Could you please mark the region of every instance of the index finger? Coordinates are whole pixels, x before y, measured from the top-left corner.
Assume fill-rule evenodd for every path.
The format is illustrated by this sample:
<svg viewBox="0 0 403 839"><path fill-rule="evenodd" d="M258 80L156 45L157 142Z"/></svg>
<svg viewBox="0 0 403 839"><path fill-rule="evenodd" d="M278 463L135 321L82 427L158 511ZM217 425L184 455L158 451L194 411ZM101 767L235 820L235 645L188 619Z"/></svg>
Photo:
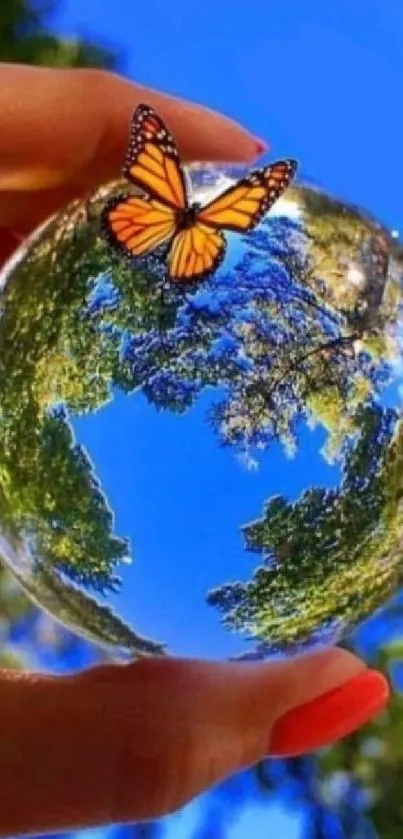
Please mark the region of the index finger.
<svg viewBox="0 0 403 839"><path fill-rule="evenodd" d="M33 191L60 188L73 184L82 189L89 188L118 175L126 148L132 110L143 101L155 107L174 135L183 159L237 162L251 161L264 150L264 145L235 122L208 109L143 87L110 72L91 69L60 69L1 64L0 69L0 105L1 121L0 144L0 191Z"/></svg>

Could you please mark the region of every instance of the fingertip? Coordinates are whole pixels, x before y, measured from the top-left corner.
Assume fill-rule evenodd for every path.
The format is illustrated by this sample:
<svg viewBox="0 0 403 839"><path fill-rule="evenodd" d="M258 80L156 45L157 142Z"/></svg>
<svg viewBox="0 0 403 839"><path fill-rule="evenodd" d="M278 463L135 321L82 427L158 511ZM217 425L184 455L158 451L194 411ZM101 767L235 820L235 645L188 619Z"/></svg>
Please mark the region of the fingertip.
<svg viewBox="0 0 403 839"><path fill-rule="evenodd" d="M350 734L373 719L386 707L390 692L389 683L383 674L375 670L365 670L346 683L288 712L277 720L270 735L269 750L270 755L280 757L301 755L328 745Z"/></svg>
<svg viewBox="0 0 403 839"><path fill-rule="evenodd" d="M269 151L269 146L267 142L261 139L257 138L256 139L256 151L258 156L261 156Z"/></svg>
<svg viewBox="0 0 403 839"><path fill-rule="evenodd" d="M264 141L256 137L246 128L231 117L203 105L176 98L153 90L141 89L141 95L144 102L155 108L173 135L184 162L243 163L251 163L269 147Z"/></svg>
<svg viewBox="0 0 403 839"><path fill-rule="evenodd" d="M251 133L245 128L236 122L220 114L197 107L190 120L183 119L177 121L175 137L184 160L189 161L203 161L221 164L229 163L242 164L249 164L253 162L268 150L268 145Z"/></svg>

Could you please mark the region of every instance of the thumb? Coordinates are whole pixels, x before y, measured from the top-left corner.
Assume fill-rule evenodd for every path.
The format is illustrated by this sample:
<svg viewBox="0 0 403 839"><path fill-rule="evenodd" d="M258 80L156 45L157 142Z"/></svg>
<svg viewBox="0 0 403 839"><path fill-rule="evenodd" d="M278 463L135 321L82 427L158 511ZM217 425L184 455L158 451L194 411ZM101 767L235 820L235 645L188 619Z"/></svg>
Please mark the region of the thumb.
<svg viewBox="0 0 403 839"><path fill-rule="evenodd" d="M214 663L169 659L144 659L126 666L103 666L80 674L59 678L38 674L0 672L0 780L1 786L0 835L19 835L157 818L177 809L200 792L238 770L246 768L273 751L305 752L353 730L377 712L387 701L388 687L382 675L366 670L364 664L347 652L336 649L289 662L276 664Z"/></svg>
<svg viewBox="0 0 403 839"><path fill-rule="evenodd" d="M289 756L310 752L347 735L368 721L385 706L389 693L387 681L381 673L368 670L363 662L347 651L335 648L284 662L267 664L184 662L176 663L187 668L175 679L175 692L180 689L181 681L186 700L180 718L192 731L192 756L187 759L185 776L187 783L180 786L180 804L187 800L203 789L213 785L235 772L247 768L268 756Z"/></svg>

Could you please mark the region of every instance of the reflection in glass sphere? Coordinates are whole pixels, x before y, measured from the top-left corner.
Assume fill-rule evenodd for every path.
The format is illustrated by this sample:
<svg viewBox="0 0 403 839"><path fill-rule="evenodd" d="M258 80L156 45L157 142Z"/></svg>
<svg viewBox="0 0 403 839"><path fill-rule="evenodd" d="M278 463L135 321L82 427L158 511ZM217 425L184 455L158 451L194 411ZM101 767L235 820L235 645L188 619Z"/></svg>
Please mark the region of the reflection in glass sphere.
<svg viewBox="0 0 403 839"><path fill-rule="evenodd" d="M87 204L76 203L48 222L10 262L2 274L0 334L0 547L3 560L33 600L74 630L121 653L249 658L296 652L339 639L385 602L400 585L403 529L402 482L403 462L401 313L403 252L397 240L369 216L308 185L294 184L255 230L243 237L229 233L227 255L217 273L194 285L166 283L164 256L160 251L130 264L112 250L100 234L99 216L106 199L121 191L121 183L101 188ZM235 171L195 166L190 171L196 201L222 190Z"/></svg>

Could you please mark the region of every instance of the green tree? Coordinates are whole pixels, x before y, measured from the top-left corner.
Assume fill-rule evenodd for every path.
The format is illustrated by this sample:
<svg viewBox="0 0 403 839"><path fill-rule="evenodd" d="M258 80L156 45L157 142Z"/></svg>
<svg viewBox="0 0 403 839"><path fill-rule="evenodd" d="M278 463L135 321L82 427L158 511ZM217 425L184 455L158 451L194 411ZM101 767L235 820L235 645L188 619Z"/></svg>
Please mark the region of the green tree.
<svg viewBox="0 0 403 839"><path fill-rule="evenodd" d="M127 329L156 316L152 312L154 295L139 275L138 292L130 268L118 262L115 269L116 297L112 320L110 307L97 307L97 294L108 281L110 262L106 244L100 239L97 226L87 223L87 215L79 202L69 208L42 232L8 281L1 296L0 346L2 350L0 362L0 426L1 526L9 556L6 562L32 599L64 623L101 644L111 644L136 654L163 653L161 645L138 635L109 609L74 586L69 579L102 592L115 588L119 583L114 573L118 562L128 557L129 546L126 540L114 535L114 518L88 456L75 441L70 416L99 409L110 398L122 337ZM122 284L128 288L127 297L119 292Z"/></svg>
<svg viewBox="0 0 403 839"><path fill-rule="evenodd" d="M122 620L112 609L89 596L59 574L50 560L45 556L33 569L22 567L19 573L13 565L13 574L33 601L67 627L80 634L85 638L106 648L110 647L126 655L164 655L165 645L139 635Z"/></svg>
<svg viewBox="0 0 403 839"><path fill-rule="evenodd" d="M90 496L96 492L94 482L86 481L87 502L79 491L74 513L65 502L73 473L78 475L78 450L64 444L70 433L62 430L60 413L57 422L58 457L53 447L53 462L61 461L58 481L47 456L50 423L55 434L54 406L65 405L66 417L100 409L111 397L114 384L129 392L140 388L155 405L175 412L188 409L201 391L214 385L227 395L211 409L211 421L226 445L266 445L278 438L290 449L295 445L295 423L305 415L327 424L340 449L344 436L352 430L353 409L363 401L374 386L376 374L370 358L354 351L359 334L350 332L339 313L321 302L309 286L311 267L304 252L304 232L285 220L269 223L255 233L248 249L230 274L212 278L207 304L199 304L198 291L162 290L158 257L133 266L113 257L107 242L99 235L99 214L106 198L120 186L100 189L86 207L77 201L42 231L12 274L1 296L2 314L0 334L0 421L3 432L0 459L6 491L17 528L35 535L31 540L52 562L88 584L105 587L118 559L122 557L123 543L105 532ZM78 523L79 540L70 536L72 515ZM103 521L113 524L104 498ZM262 253L272 255L272 261L262 269ZM41 499L46 486L46 511Z"/></svg>
<svg viewBox="0 0 403 839"><path fill-rule="evenodd" d="M94 329L84 313L78 328L78 313L84 306L88 289L88 272L102 270L102 257L97 263L97 254L87 257L85 243L78 235L87 236L87 226L76 223L74 207L56 228L56 242L47 239L22 261L17 281L13 275L2 296L0 380L2 384L0 399L0 466L3 484L3 521L21 537L27 538L36 557L44 556L55 565L71 572L78 580L102 589L113 584L112 572L118 560L128 554L128 544L112 535L113 517L93 472L92 465L80 447L76 446L66 413L53 407L62 404L78 409L84 405L86 410L97 407L109 397L114 352L118 349L112 337ZM61 250L58 259L53 259L56 245ZM75 246L79 238L80 244L79 255Z"/></svg>
<svg viewBox="0 0 403 839"><path fill-rule="evenodd" d="M367 830L362 835L369 838L375 835L381 839L400 839L403 829L403 803L402 788L403 766L403 697L400 689L394 689L387 709L372 723L319 755L317 784L328 807L343 815L344 804L349 789L356 791L356 800L360 801L363 814L367 820ZM393 676L401 671L403 656L403 642L399 639L378 647L371 654L371 665ZM355 839L356 834L348 832L345 839Z"/></svg>
<svg viewBox="0 0 403 839"><path fill-rule="evenodd" d="M33 607L26 597L23 590L18 584L14 577L0 564L0 667L9 667L16 668L24 665L24 657L10 642L10 631L12 626L29 612ZM2 555L2 548L0 548L0 559Z"/></svg>
<svg viewBox="0 0 403 839"><path fill-rule="evenodd" d="M401 283L402 261L401 249L387 229L381 226L379 222L358 208L340 201L318 189L300 187L298 196L307 235L307 249L315 268L314 284L321 284L321 295L331 304L344 311L350 324L360 327L362 332L377 332L378 352L391 348L384 334L385 324L391 325L397 323L402 299ZM371 342L373 353L377 345Z"/></svg>
<svg viewBox="0 0 403 839"><path fill-rule="evenodd" d="M109 400L119 364L120 348L125 335L157 323L161 306L161 295L151 288L143 271L135 272L121 261L111 262L107 245L99 235L98 224L87 220L91 209L76 201L43 230L8 279L1 296L0 347L0 460L2 528L8 539L29 545L32 562L61 570L77 581L100 591L116 588L117 580L114 574L117 563L130 554L127 542L113 534L114 518L87 455L75 442L70 420L71 416L97 410ZM111 270L114 280L112 305L98 305L98 296L110 280Z"/></svg>
<svg viewBox="0 0 403 839"><path fill-rule="evenodd" d="M77 39L59 38L49 32L47 24L55 5L51 0L9 0L2 4L0 11L0 53L3 61L38 65L68 67L102 66L111 68L115 66L116 58L114 53L94 43Z"/></svg>
<svg viewBox="0 0 403 839"><path fill-rule="evenodd" d="M380 606L400 585L402 577L400 540L403 523L402 501L403 487L403 424L396 412L371 404L360 410L356 422L357 432L345 446L342 481L337 489L309 488L293 503L281 496L269 499L262 518L245 526L243 532L247 549L263 556L264 562L255 571L251 581L244 583L229 583L209 592L208 602L221 610L224 625L274 649L298 647L317 639L349 630Z"/></svg>
<svg viewBox="0 0 403 839"><path fill-rule="evenodd" d="M13 426L12 434L8 436L9 426L3 428L0 450L0 458L8 490L8 500L20 538L25 538L34 557L45 557L54 565L69 572L82 582L100 588L111 586L111 570L119 559L128 556L128 544L123 540L112 536L113 516L108 507L85 451L75 442L63 408L45 416L40 422L33 412L31 425L26 411L23 416L23 427Z"/></svg>
<svg viewBox="0 0 403 839"><path fill-rule="evenodd" d="M84 397L77 370L68 359L72 352L66 341L67 327L60 344L56 347L60 319L53 320L58 300L65 295L67 308L69 272L63 278L57 269L54 249L49 254L48 268L53 264L56 270L47 272L43 260L39 271L30 265L32 285L1 292L2 323L0 333L2 398L0 408L1 445L0 486L1 555L6 565L0 568L0 621L2 628L1 664L13 666L21 662L8 647L7 640L10 627L33 607L7 568L11 552L19 553L21 524L28 529L36 544L51 551L53 559L77 560L85 549L77 533L80 529L80 514L75 520L75 529L69 534L67 520L63 518L67 498L49 499L50 485L40 484L43 479L55 481L56 461L64 474L70 470L70 480L81 482L81 495L86 482L93 489L86 499L87 503L96 507L99 520L103 521L104 547L112 551L114 562L126 547L125 543L108 534L112 519L83 452L72 447L71 432L60 416L46 416L47 408L62 398L63 387L73 403L83 404ZM3 61L40 65L115 68L116 54L90 41L60 38L49 32L47 22L55 6L52 2L37 0L11 0L0 7L0 50ZM104 381L110 374L107 349L111 342L105 342L98 350L90 387L86 392L85 404L102 401L110 393ZM35 601L53 598L54 609L63 584L56 577L49 583L52 570L38 567L35 579L31 581L31 595ZM130 647L129 630L105 608L97 612L97 603L91 600L86 619L88 624L90 612L94 635L99 637L101 618L109 622L109 631ZM71 625L77 624L77 611L83 620L85 596L74 589L64 597L71 603L63 606ZM87 359L86 341L81 338L74 354L81 369ZM70 209L63 218L58 232L59 240L65 236L76 210ZM35 482L32 466L42 464L42 480L38 475ZM76 545L75 551L70 555L68 541ZM104 552L103 571L105 575L107 558ZM29 421L35 420L30 438ZM9 456L15 453L14 468ZM56 538L49 538L53 527ZM54 475L46 474L46 470L53 469ZM81 528L85 512L81 511ZM81 597L80 611L76 601ZM29 483L24 487L24 474ZM19 461L24 450L26 458ZM33 444L29 453L28 440Z"/></svg>
<svg viewBox="0 0 403 839"><path fill-rule="evenodd" d="M296 447L296 425L302 418L325 424L332 439L328 455L335 457L357 407L373 392L384 357L373 359L359 326L353 329L344 313L326 303L315 290L313 261L306 255L306 237L302 228L286 219L269 220L251 235L236 264L228 273L214 276L204 287L203 302L197 292L178 296L172 291L174 319L166 330L144 329L129 339L116 382L127 391L141 387L148 399L159 408L180 412L187 410L201 392L209 387L215 387L222 398L215 402L210 412L211 423L224 444L265 447L278 439L291 451Z"/></svg>

